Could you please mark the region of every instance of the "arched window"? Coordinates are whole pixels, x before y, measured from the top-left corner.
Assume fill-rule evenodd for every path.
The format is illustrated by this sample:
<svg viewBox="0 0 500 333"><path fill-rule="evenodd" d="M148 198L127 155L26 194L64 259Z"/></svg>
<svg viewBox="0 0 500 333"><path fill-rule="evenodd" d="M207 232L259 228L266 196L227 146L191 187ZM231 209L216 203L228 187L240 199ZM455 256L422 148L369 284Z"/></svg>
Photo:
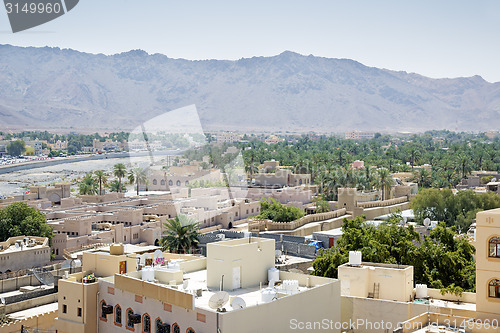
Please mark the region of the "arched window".
<svg viewBox="0 0 500 333"><path fill-rule="evenodd" d="M122 322L122 311L120 306L118 305L115 306L114 317L114 323L119 326L121 326Z"/></svg>
<svg viewBox="0 0 500 333"><path fill-rule="evenodd" d="M500 258L500 237L492 237L489 241L489 257Z"/></svg>
<svg viewBox="0 0 500 333"><path fill-rule="evenodd" d="M187 329L186 332L187 333L195 333L194 329L192 329L191 327Z"/></svg>
<svg viewBox="0 0 500 333"><path fill-rule="evenodd" d="M173 181L171 180L169 180L169 186L173 186Z"/></svg>
<svg viewBox="0 0 500 333"><path fill-rule="evenodd" d="M157 185L157 180L155 179L153 179L153 185Z"/></svg>
<svg viewBox="0 0 500 333"><path fill-rule="evenodd" d="M489 294L488 292L489 297L494 298L500 298L500 280L496 279L489 281Z"/></svg>
<svg viewBox="0 0 500 333"><path fill-rule="evenodd" d="M161 185L165 185L165 180L161 180L160 184L161 182Z"/></svg>
<svg viewBox="0 0 500 333"><path fill-rule="evenodd" d="M126 319L127 323L127 327L132 328L134 328L134 324L132 320L132 317L134 313L132 309L128 308L126 313L127 317Z"/></svg>
<svg viewBox="0 0 500 333"><path fill-rule="evenodd" d="M156 332L157 333L161 333L162 331L162 324L163 324L160 318L157 318L155 322Z"/></svg>
<svg viewBox="0 0 500 333"><path fill-rule="evenodd" d="M180 333L180 328L177 323L174 323L172 326L172 332L175 333Z"/></svg>
<svg viewBox="0 0 500 333"><path fill-rule="evenodd" d="M100 316L102 319L106 319L106 314L104 308L107 305L105 301L103 299L101 302L100 312Z"/></svg>
<svg viewBox="0 0 500 333"><path fill-rule="evenodd" d="M188 186L189 185L189 181L186 180L185 182L185 186Z"/></svg>
<svg viewBox="0 0 500 333"><path fill-rule="evenodd" d="M151 333L151 320L149 315L148 314L144 314L143 317L143 333Z"/></svg>
<svg viewBox="0 0 500 333"><path fill-rule="evenodd" d="M177 180L176 185L179 186L181 185L181 181L179 180Z"/></svg>

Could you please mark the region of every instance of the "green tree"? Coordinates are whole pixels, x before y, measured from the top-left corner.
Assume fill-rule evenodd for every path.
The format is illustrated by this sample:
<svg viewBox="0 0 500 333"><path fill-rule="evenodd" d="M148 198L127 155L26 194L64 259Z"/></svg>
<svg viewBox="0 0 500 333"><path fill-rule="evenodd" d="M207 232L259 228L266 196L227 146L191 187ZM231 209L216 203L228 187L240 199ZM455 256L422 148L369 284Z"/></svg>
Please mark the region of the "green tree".
<svg viewBox="0 0 500 333"><path fill-rule="evenodd" d="M129 171L128 176L128 180L130 184L136 184L136 190L138 196L139 194L139 188L140 184L146 184L147 176L147 174L146 169L137 167Z"/></svg>
<svg viewBox="0 0 500 333"><path fill-rule="evenodd" d="M6 148L8 154L16 157L21 155L24 154L25 150L25 142L21 140L16 140L9 143Z"/></svg>
<svg viewBox="0 0 500 333"><path fill-rule="evenodd" d="M124 178L127 174L125 165L122 163L118 163L113 166L113 175L118 178L118 183L117 189L119 189L118 193L119 192L122 192L122 178Z"/></svg>
<svg viewBox="0 0 500 333"><path fill-rule="evenodd" d="M103 195L104 194L102 189L104 185L105 186L106 186L108 177L107 178L107 174L104 171L100 170L98 170L94 172L96 181L99 185L99 195Z"/></svg>
<svg viewBox="0 0 500 333"><path fill-rule="evenodd" d="M166 223L164 223L165 230L164 232L165 236L161 240L161 244L164 250L169 250L175 253L187 253L197 249L198 241L198 231L199 227L198 222L193 219L189 218L185 215L179 215L172 219L168 219Z"/></svg>
<svg viewBox="0 0 500 333"><path fill-rule="evenodd" d="M290 222L300 218L306 214L298 208L293 206L286 206L282 204L271 198L270 201L266 200L261 200L261 210L260 214L255 217L263 219L268 219L277 222Z"/></svg>
<svg viewBox="0 0 500 333"><path fill-rule="evenodd" d="M24 202L16 202L0 210L0 241L6 241L9 237L22 236L22 235L29 236L49 237L49 241L53 236L53 228L47 224L45 215L38 211L34 208L29 206Z"/></svg>
<svg viewBox="0 0 500 333"><path fill-rule="evenodd" d="M381 169L377 169L377 174L374 183L377 188L382 190L382 200L386 200L391 189L394 185L394 180L389 170L385 168L379 168Z"/></svg>
<svg viewBox="0 0 500 333"><path fill-rule="evenodd" d="M330 210L329 204L327 200L325 200L322 196L318 196L314 198L313 201L314 202L316 207L315 211L316 213L320 213L329 212Z"/></svg>
<svg viewBox="0 0 500 333"><path fill-rule="evenodd" d="M79 186L79 194L82 195L96 195L98 191L98 186L96 182L94 176L93 178L92 173L87 173L86 175L80 183Z"/></svg>
<svg viewBox="0 0 500 333"><path fill-rule="evenodd" d="M111 192L118 192L120 193L126 191L124 184L122 184L117 180L115 180L108 184L108 187Z"/></svg>

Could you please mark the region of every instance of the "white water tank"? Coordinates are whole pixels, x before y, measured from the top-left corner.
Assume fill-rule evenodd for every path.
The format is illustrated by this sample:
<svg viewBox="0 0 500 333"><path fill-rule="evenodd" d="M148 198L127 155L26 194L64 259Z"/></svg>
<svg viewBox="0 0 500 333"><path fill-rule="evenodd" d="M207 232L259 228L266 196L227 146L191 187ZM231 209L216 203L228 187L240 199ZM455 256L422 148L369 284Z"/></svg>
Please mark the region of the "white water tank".
<svg viewBox="0 0 500 333"><path fill-rule="evenodd" d="M151 282L154 281L154 275L155 277L154 270L151 266L146 266L141 270L142 274L142 280Z"/></svg>
<svg viewBox="0 0 500 333"><path fill-rule="evenodd" d="M167 268L169 269L176 270L180 270L180 264L177 262L168 262L167 264Z"/></svg>
<svg viewBox="0 0 500 333"><path fill-rule="evenodd" d="M268 270L268 281L274 281L275 283L280 280L279 275L279 270L276 268L272 268Z"/></svg>
<svg viewBox="0 0 500 333"><path fill-rule="evenodd" d="M416 284L416 298L419 299L423 299L428 297L427 289L427 285L425 284Z"/></svg>
<svg viewBox="0 0 500 333"><path fill-rule="evenodd" d="M360 266L362 261L362 255L360 251L349 251L349 265L354 266Z"/></svg>
<svg viewBox="0 0 500 333"><path fill-rule="evenodd" d="M261 300L263 303L267 303L273 301L276 297L276 293L277 295L276 289L272 288L266 288L261 291Z"/></svg>

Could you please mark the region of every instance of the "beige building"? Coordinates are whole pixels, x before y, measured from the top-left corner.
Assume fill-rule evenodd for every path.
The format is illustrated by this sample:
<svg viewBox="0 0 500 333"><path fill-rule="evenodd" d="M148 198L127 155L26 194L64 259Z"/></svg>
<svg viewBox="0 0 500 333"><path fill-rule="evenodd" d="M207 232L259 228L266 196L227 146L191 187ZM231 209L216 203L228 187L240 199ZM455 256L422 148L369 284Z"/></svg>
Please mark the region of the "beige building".
<svg viewBox="0 0 500 333"><path fill-rule="evenodd" d="M145 267L141 270L118 274L115 267L115 275L92 278L92 271L71 275L67 278L59 281L59 316L56 320L56 328L59 333L101 332L167 332L206 333L287 332L308 325L323 325L321 331L330 332L341 332L334 324L340 321L340 282L337 280L269 269L274 267L274 240L254 238L246 238L210 244L207 258L194 256L163 253L158 262L167 262L151 267ZM118 262L122 259L110 259L110 262ZM267 287L269 280L274 281ZM256 254L260 260L254 260ZM115 256L122 256L118 251ZM98 261L97 266L104 264Z"/></svg>
<svg viewBox="0 0 500 333"><path fill-rule="evenodd" d="M374 132L364 131L354 131L350 132L346 132L345 135L345 139L359 140L362 139L370 139L374 138Z"/></svg>
<svg viewBox="0 0 500 333"><path fill-rule="evenodd" d="M44 266L50 263L51 255L48 238L31 236L20 236L16 237L11 237L5 241L0 243L0 273L13 272L24 269Z"/></svg>
<svg viewBox="0 0 500 333"><path fill-rule="evenodd" d="M476 293L477 297L476 304L477 319L483 320L487 319L491 320L495 319L500 323L500 209L488 210L490 211L479 212L476 217Z"/></svg>
<svg viewBox="0 0 500 333"><path fill-rule="evenodd" d="M280 166L278 161L265 161L263 165L260 168L260 172L253 175L252 186L261 187L283 187L287 186L290 187L294 186L311 185L311 174L294 174L292 171L285 167Z"/></svg>
<svg viewBox="0 0 500 333"><path fill-rule="evenodd" d="M366 297L369 298L389 300L403 302L407 302L412 299L413 289L413 266L363 262L358 264L347 263L338 267L338 277L342 284L342 294L346 296Z"/></svg>
<svg viewBox="0 0 500 333"><path fill-rule="evenodd" d="M216 142L219 143L232 143L239 142L241 139L241 135L237 133L233 132L224 132L220 133L216 133Z"/></svg>

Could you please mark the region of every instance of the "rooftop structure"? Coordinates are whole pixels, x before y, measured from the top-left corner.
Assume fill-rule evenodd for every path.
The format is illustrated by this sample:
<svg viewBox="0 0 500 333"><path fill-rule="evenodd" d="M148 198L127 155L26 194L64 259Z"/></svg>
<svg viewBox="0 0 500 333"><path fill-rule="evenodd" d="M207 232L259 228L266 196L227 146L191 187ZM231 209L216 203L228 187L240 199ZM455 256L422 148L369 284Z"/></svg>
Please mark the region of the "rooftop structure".
<svg viewBox="0 0 500 333"><path fill-rule="evenodd" d="M49 245L48 238L44 237L33 237L19 236L17 237L11 237L4 242L0 242L0 273L11 272L29 268L39 267L49 264L51 256L51 251Z"/></svg>
<svg viewBox="0 0 500 333"><path fill-rule="evenodd" d="M138 271L131 267L128 272L118 273L118 268L114 267L116 274L103 276L91 271L71 275L67 278L59 281L59 316L56 321L57 332L116 332L124 330L146 332L284 332L289 330L291 321L320 321L326 317L334 321L340 321L340 284L337 280L275 270L274 265L274 240L255 238L244 238L209 244L207 257L161 253L153 254L154 267L140 265L145 257L140 257L137 263ZM95 268L101 272L105 257L112 261L121 261L110 257L122 255L99 254L102 258ZM340 332L339 329L332 328L327 332Z"/></svg>

